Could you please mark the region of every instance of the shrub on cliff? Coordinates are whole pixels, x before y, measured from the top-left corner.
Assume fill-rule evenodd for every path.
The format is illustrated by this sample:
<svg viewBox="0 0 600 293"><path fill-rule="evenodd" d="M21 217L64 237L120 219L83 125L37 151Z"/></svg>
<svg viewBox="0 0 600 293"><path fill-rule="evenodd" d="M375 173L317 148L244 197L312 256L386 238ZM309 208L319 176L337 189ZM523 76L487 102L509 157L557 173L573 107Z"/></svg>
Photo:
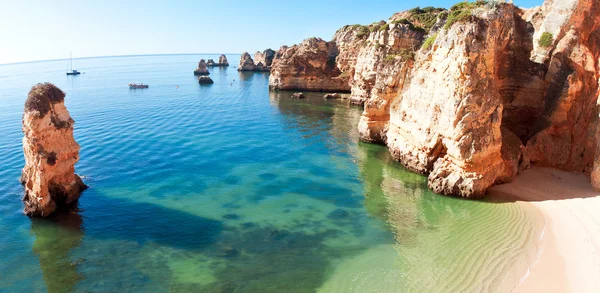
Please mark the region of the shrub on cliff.
<svg viewBox="0 0 600 293"><path fill-rule="evenodd" d="M362 38L366 36L370 33L369 28L366 26L360 26L357 31L356 35L358 38Z"/></svg>
<svg viewBox="0 0 600 293"><path fill-rule="evenodd" d="M484 1L470 2L464 1L458 3L451 7L448 16L446 23L444 26L445 29L449 29L453 24L462 22L470 19L473 15L473 11L474 9L488 4L488 1Z"/></svg>
<svg viewBox="0 0 600 293"><path fill-rule="evenodd" d="M538 42L538 44L542 47L550 47L553 43L554 39L552 34L548 32L544 32L541 36Z"/></svg>
<svg viewBox="0 0 600 293"><path fill-rule="evenodd" d="M438 35L437 33L436 33L427 38L424 42L422 46L422 49L427 50L431 48L436 39Z"/></svg>

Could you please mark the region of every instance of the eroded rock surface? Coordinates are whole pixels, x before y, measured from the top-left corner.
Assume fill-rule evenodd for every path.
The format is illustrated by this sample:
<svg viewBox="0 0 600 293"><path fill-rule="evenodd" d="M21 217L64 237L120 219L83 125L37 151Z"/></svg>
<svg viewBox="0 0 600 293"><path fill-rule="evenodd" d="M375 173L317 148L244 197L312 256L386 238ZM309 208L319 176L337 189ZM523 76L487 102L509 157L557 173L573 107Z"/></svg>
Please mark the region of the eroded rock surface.
<svg viewBox="0 0 600 293"><path fill-rule="evenodd" d="M252 58L248 52L244 52L241 56L240 58L240 62L238 67L238 71L249 71L268 72L270 69L270 67L266 66L261 62L255 63L255 62Z"/></svg>
<svg viewBox="0 0 600 293"><path fill-rule="evenodd" d="M279 90L300 90L313 91L336 92L349 92L350 88L347 77L342 76L342 72L338 67L336 63L336 58L338 55L337 45L333 42L327 42L319 38L312 38L304 40L301 44L288 47L283 47L277 52L272 65L271 74L269 78L269 88Z"/></svg>
<svg viewBox="0 0 600 293"><path fill-rule="evenodd" d="M196 68L194 71L194 75L208 75L210 74L207 68L207 64L205 60L203 59L201 59L198 64L197 70Z"/></svg>
<svg viewBox="0 0 600 293"><path fill-rule="evenodd" d="M25 106L24 114L22 119L24 136L23 141L23 147L25 159L25 166L22 171L21 181L25 189L23 200L25 204L25 213L32 216L48 216L57 209L71 207L76 203L81 193L86 187L79 176L75 174L74 164L79 160L79 146L74 139L73 132L74 121L70 116L64 104L65 95L59 88L49 83L35 85L29 93Z"/></svg>
<svg viewBox="0 0 600 293"><path fill-rule="evenodd" d="M600 67L600 0L547 0L542 7L525 10L508 3L473 2L456 5L449 11L431 8L417 9L395 14L388 20L365 26L346 26L338 31L331 42L310 38L299 45L284 47L276 53L270 80L270 88L279 89L325 91L334 89L351 89L351 102L365 107L359 126L361 137L364 141L388 145L393 156L411 170L428 176L430 187L438 193L472 198L482 197L491 185L508 182L521 170L532 164L591 174L594 187L600 188L600 156L598 120L598 110ZM541 37L549 34L553 39L542 44Z"/></svg>
<svg viewBox="0 0 600 293"><path fill-rule="evenodd" d="M229 66L229 63L226 56L223 54L219 57L219 61L218 66L222 66L224 67Z"/></svg>
<svg viewBox="0 0 600 293"><path fill-rule="evenodd" d="M254 56L254 62L257 64L262 63L263 67L264 66L270 67L275 56L275 51L271 49L267 49L262 52L257 51Z"/></svg>

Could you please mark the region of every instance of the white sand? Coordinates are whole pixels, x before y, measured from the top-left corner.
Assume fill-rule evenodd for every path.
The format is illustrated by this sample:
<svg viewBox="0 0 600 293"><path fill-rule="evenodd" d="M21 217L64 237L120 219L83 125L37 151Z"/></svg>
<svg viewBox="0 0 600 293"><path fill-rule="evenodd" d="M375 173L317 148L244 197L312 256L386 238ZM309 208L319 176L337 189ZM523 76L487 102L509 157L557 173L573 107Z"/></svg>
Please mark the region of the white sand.
<svg viewBox="0 0 600 293"><path fill-rule="evenodd" d="M534 260L530 267L530 272L521 284L516 287L512 292L600 292L600 192L595 192L592 188L587 177L581 174L576 174L550 169L535 167L520 174L512 183L493 187L489 198L505 200L515 200L522 204L527 205L531 204L543 214L546 226L539 247L540 251L539 260Z"/></svg>

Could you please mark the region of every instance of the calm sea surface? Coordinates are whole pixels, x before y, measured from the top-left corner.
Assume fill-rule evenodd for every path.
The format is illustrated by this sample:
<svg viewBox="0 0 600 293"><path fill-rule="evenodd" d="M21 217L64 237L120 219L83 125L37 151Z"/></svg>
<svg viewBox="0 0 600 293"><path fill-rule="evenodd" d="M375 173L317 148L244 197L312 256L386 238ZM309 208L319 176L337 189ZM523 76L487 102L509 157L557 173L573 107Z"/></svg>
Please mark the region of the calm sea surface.
<svg viewBox="0 0 600 293"><path fill-rule="evenodd" d="M310 94L306 100L291 100L288 93L268 92L268 73L238 73L234 67L211 69L212 86L200 86L192 73L200 57L218 59L218 55L175 55L77 59L73 66L86 74L69 78L65 75L66 61L53 61L0 66L0 292L476 292L495 291L517 282L523 276L513 268L531 258L531 249L537 242L539 228L532 212L514 203L491 203L459 200L432 194L426 187L426 178L409 173L392 161L385 147L358 142L357 124L362 111L342 101L325 101L320 94ZM51 81L67 93L66 105L75 121L75 137L82 148L76 170L90 187L81 195L78 212L47 219L30 219L22 213L22 188L18 181L23 164L21 122L24 101L32 84ZM131 90L126 86L131 80L151 84L148 90ZM235 65L240 56L230 55L230 62Z"/></svg>

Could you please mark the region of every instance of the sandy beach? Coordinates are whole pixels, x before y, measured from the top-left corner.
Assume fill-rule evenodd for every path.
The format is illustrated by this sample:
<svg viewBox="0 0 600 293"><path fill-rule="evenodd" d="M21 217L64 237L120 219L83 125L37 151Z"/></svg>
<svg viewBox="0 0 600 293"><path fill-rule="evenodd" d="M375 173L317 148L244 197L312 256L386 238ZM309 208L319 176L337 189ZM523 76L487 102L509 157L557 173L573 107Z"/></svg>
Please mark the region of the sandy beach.
<svg viewBox="0 0 600 293"><path fill-rule="evenodd" d="M530 266L530 270L521 283L512 292L600 292L600 192L594 191L585 175L565 172L551 169L534 167L520 174L512 183L493 187L490 191L490 199L516 201L524 205L532 205L541 212L545 219L545 228L539 246L539 259L534 260Z"/></svg>

